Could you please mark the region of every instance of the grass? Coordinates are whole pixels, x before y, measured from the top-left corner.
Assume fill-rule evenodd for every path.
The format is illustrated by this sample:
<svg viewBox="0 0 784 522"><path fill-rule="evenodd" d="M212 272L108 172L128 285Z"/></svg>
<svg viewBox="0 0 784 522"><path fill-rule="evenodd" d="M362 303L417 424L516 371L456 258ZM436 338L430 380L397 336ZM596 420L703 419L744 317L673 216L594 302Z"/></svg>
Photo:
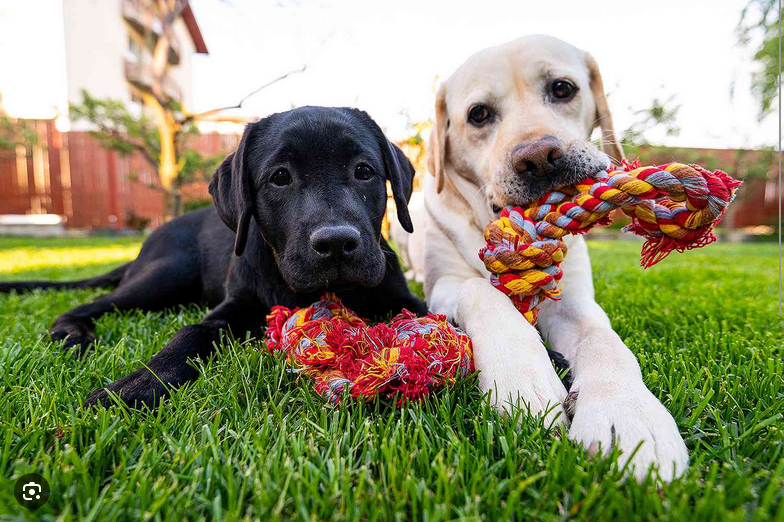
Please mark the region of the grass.
<svg viewBox="0 0 784 522"><path fill-rule="evenodd" d="M672 412L690 449L692 465L685 477L665 487L624 481L612 458L590 458L561 433L552 433L524 415L502 418L490 408L470 379L420 405L397 408L390 404L349 403L337 410L324 405L307 381L286 372L282 361L265 353L258 341L226 339L222 355L203 365L201 380L179 391L154 414L120 408L83 413L79 402L93 389L130 372L161 348L179 327L198 320L206 311L196 305L164 313L135 312L105 316L97 324L98 343L93 354L80 359L50 343L44 332L60 313L101 293L97 291L40 292L0 296L0 477L0 518L84 520L180 519L410 519L427 520L468 519L784 520L784 360L784 327L775 305L777 257L775 245L718 245L672 257L645 273L637 265L639 243L590 242L597 294L618 332L639 359L645 382ZM67 279L96 275L136 254L139 239L39 240L0 239L0 279L45 278ZM12 496L13 481L32 470L45 476L53 488L49 503L33 514L20 508Z"/></svg>

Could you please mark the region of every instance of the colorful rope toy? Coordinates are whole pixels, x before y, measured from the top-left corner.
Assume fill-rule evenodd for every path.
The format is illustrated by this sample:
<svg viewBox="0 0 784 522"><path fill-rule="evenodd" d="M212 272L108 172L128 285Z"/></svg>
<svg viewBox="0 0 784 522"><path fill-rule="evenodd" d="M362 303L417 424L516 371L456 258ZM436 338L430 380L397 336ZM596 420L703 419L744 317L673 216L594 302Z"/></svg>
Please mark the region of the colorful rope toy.
<svg viewBox="0 0 784 522"><path fill-rule="evenodd" d="M610 225L610 212L619 209L632 219L624 229L647 239L642 249L641 265L647 268L662 260L673 250L680 251L704 246L716 240L712 230L719 222L741 183L720 170L710 172L699 166L671 163L653 167L641 167L638 160L631 164L624 161L623 166L609 172L603 171L574 185L550 192L526 208L508 207L503 210L499 219L489 224L485 231L487 246L478 253L491 275L491 282L498 289L511 297L516 307L532 325L537 322L538 308L545 298L558 299L561 291L560 280L563 274L560 265L568 251L562 238L567 234L584 234L595 226Z"/></svg>
<svg viewBox="0 0 784 522"><path fill-rule="evenodd" d="M342 304L336 296L328 294L320 301L306 308L297 309L275 306L267 317L267 347L271 352L280 351L285 353L293 371L306 373L315 379L317 391L330 403L337 404L344 394L369 399L381 394L392 396L399 394L400 400L416 400L427 396L429 392L447 385L474 372L471 340L463 331L451 325L443 315L431 314L419 318L405 309L389 323L370 326Z"/></svg>

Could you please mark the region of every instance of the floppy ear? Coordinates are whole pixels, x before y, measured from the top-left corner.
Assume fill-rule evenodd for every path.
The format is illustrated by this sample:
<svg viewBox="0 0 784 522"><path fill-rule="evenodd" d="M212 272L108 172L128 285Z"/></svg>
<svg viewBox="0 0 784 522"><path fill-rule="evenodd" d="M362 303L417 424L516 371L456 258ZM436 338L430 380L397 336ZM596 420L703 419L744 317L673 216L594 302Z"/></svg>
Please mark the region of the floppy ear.
<svg viewBox="0 0 784 522"><path fill-rule="evenodd" d="M590 77L590 86L595 103L596 109L595 122L594 126L599 123L601 131L601 147L602 151L609 155L616 163L625 158L624 152L615 132L611 115L607 101L601 75L596 61L590 54L586 53L585 57Z"/></svg>
<svg viewBox="0 0 784 522"><path fill-rule="evenodd" d="M227 156L217 169L209 186L209 190L219 215L226 225L236 232L234 252L237 256L241 256L244 251L246 244L249 224L254 212L252 195L250 185L250 177L245 165L245 155L246 145L257 124L253 123L247 126L236 151Z"/></svg>
<svg viewBox="0 0 784 522"><path fill-rule="evenodd" d="M436 98L436 116L435 123L431 132L428 145L427 156L427 163L429 172L436 177L436 192L439 193L443 190L445 178L446 145L447 141L447 131L449 126L449 122L446 104L446 84L443 82L438 91Z"/></svg>
<svg viewBox="0 0 784 522"><path fill-rule="evenodd" d="M401 149L382 136L382 139L386 142L386 146L383 151L385 166L390 178L389 180L391 185L397 211L398 220L403 228L409 233L413 233L413 226L408 209L408 203L411 196L415 171L413 166Z"/></svg>

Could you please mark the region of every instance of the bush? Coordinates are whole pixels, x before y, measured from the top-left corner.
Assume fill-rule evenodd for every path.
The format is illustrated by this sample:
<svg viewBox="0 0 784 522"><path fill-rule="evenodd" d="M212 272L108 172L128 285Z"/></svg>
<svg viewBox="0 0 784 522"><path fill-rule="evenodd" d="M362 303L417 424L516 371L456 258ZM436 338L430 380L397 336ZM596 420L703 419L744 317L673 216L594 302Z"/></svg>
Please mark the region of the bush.
<svg viewBox="0 0 784 522"><path fill-rule="evenodd" d="M183 213L190 212L204 207L212 205L213 203L212 199L199 199L185 202L183 206Z"/></svg>

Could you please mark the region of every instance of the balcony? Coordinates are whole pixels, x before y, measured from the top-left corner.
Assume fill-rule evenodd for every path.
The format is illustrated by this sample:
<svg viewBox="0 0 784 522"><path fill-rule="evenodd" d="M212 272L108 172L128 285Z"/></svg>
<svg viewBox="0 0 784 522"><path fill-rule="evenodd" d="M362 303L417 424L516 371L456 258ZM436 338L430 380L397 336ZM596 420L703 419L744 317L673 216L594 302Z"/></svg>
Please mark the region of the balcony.
<svg viewBox="0 0 784 522"><path fill-rule="evenodd" d="M124 65L126 79L140 89L144 91L150 91L151 89L153 76L151 66L145 63L140 63L126 58ZM175 100L183 102L183 94L181 89L172 79L167 77L164 81L163 89L166 95Z"/></svg>
<svg viewBox="0 0 784 522"><path fill-rule="evenodd" d="M156 44L161 33L162 25L160 20L148 6L144 0L122 0L122 11L123 17L133 30L146 41L149 39L152 49ZM169 59L170 64L176 65L180 63L181 48L179 43L175 37L170 40Z"/></svg>

